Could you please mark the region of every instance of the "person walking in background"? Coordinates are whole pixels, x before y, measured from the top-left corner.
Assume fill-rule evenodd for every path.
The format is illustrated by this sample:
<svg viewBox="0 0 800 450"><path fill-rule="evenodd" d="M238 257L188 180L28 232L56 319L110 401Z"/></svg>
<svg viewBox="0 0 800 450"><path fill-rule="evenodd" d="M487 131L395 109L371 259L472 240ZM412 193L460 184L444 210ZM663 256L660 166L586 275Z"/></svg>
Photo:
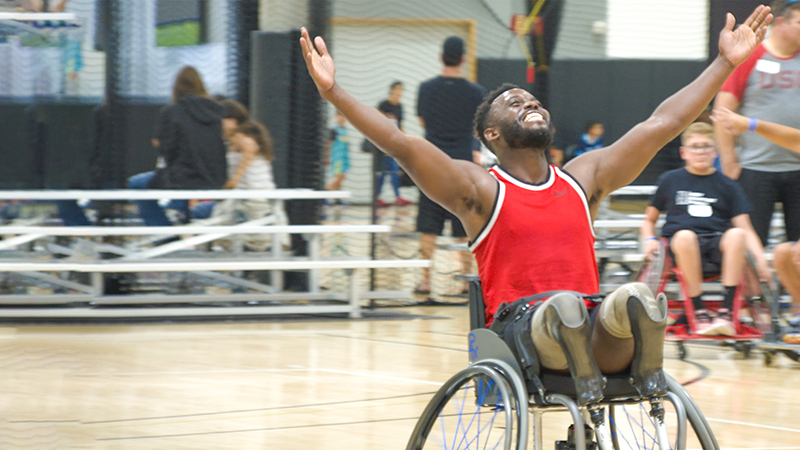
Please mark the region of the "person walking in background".
<svg viewBox="0 0 800 450"><path fill-rule="evenodd" d="M326 148L329 161L328 170L330 176L332 180L325 188L329 190L340 190L350 166L349 153L349 148L350 138L347 130L345 126L346 121L343 115L337 110L334 116L335 125L331 128Z"/></svg>
<svg viewBox="0 0 800 450"><path fill-rule="evenodd" d="M480 163L480 146L473 133L473 121L474 115L486 92L483 87L467 80L463 77L462 68L464 61L464 42L459 36L450 36L443 43L441 58L444 67L440 75L422 83L418 91L417 112L421 124L425 130L425 138L453 159ZM420 235L421 258L432 260L437 236L441 235L446 221L450 222L453 237L459 242L466 243L466 232L458 218L421 192L419 202L416 228ZM430 268L424 268L422 280L414 291L421 294L431 293ZM471 266L471 258L468 252L462 252L462 273L469 273Z"/></svg>
<svg viewBox="0 0 800 450"><path fill-rule="evenodd" d="M395 196L395 204L398 206L405 206L411 204L411 202L401 197L399 189L401 185L400 175L401 171L397 161L389 155L381 154L382 158L382 169L377 176L376 193L375 192L376 206L381 207L386 207L390 205L380 198L382 188L387 174ZM389 118L396 121L398 128L403 132L403 111L401 101L404 88L402 82L396 81L391 84L390 89L389 97L381 102L378 106L378 110L382 112Z"/></svg>
<svg viewBox="0 0 800 450"><path fill-rule="evenodd" d="M128 187L134 189L220 189L227 179L226 147L223 141L222 126L223 108L207 95L202 79L196 69L186 65L177 75L173 88L172 103L160 111L155 136L151 142L159 153L159 160L155 171L135 175L128 180ZM144 222L151 226L167 226L173 224L155 200L138 200L137 204ZM169 207L179 211L181 221L188 221L188 200L171 201Z"/></svg>
<svg viewBox="0 0 800 450"><path fill-rule="evenodd" d="M796 128L800 128L800 86L797 75L800 71L800 2L788 0L775 0L771 5L775 18L769 35L755 50L746 61L735 70L722 87L715 101L714 108L719 111L725 108L743 115ZM754 208L752 216L753 225L765 247L768 243L769 230L776 202L782 202L787 240L794 241L800 240L800 154L773 143L756 133L744 133L736 141L732 133L716 122L715 131L719 146L723 173L733 179L738 179Z"/></svg>

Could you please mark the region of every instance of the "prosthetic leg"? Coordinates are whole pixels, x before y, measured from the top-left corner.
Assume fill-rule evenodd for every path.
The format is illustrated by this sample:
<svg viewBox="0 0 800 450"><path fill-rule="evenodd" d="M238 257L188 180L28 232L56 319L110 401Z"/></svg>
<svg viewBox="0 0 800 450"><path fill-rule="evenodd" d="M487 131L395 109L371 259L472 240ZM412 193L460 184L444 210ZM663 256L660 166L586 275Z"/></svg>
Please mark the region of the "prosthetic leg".
<svg viewBox="0 0 800 450"><path fill-rule="evenodd" d="M595 403L602 400L605 381L594 359L591 344L591 324L587 309L583 301L571 294L561 293L550 298L534 312L531 335L541 363L545 367L556 370L569 369L575 384L578 405L584 405Z"/></svg>
<svg viewBox="0 0 800 450"><path fill-rule="evenodd" d="M601 305L598 317L603 327L611 334L620 338L634 337L634 352L631 365L631 383L644 398L663 396L667 393L667 386L663 369L663 353L667 314L667 300L663 293L656 298L644 283L630 283L620 287L606 298Z"/></svg>

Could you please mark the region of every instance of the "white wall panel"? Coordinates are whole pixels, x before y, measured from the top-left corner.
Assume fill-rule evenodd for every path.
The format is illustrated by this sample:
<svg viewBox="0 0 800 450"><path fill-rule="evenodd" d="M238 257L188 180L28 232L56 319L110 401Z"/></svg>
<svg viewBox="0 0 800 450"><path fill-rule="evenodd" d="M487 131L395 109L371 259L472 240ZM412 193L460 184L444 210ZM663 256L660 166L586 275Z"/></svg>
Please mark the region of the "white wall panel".
<svg viewBox="0 0 800 450"><path fill-rule="evenodd" d="M706 59L708 51L708 35L709 5L707 0L608 0L607 6L608 14L607 54L609 58L654 59Z"/></svg>

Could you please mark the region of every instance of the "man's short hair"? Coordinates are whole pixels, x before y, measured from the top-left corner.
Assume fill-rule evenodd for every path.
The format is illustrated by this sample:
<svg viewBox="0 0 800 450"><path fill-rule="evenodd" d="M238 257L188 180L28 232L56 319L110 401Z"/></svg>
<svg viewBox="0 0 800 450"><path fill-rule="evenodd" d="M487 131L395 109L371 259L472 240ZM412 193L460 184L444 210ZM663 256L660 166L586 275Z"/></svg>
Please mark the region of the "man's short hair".
<svg viewBox="0 0 800 450"><path fill-rule="evenodd" d="M474 131L477 135L477 136L489 150L493 152L493 150L483 135L485 129L492 125L489 122L489 115L493 101L505 92L512 89L519 89L519 86L509 83L505 83L489 93L478 107L474 119Z"/></svg>
<svg viewBox="0 0 800 450"><path fill-rule="evenodd" d="M800 11L800 1L796 0L773 0L770 5L771 12L775 18L782 17L788 17L792 11Z"/></svg>
<svg viewBox="0 0 800 450"><path fill-rule="evenodd" d="M464 42L459 36L450 36L444 41L442 53L442 58L445 66L449 66L451 67L460 65L464 54Z"/></svg>
<svg viewBox="0 0 800 450"><path fill-rule="evenodd" d="M686 128L684 132L681 135L681 144L685 146L690 138L697 136L702 136L710 138L714 142L716 143L713 127L709 124L704 122L694 122Z"/></svg>

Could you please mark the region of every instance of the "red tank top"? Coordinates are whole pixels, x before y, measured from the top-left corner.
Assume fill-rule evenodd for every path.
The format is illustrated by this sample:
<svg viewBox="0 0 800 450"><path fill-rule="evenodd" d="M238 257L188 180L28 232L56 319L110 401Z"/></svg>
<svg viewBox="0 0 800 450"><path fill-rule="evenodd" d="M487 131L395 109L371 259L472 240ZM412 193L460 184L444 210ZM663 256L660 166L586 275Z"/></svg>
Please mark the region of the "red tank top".
<svg viewBox="0 0 800 450"><path fill-rule="evenodd" d="M476 257L486 308L488 326L500 304L539 293L554 290L568 290L595 295L599 290L599 279L594 250L595 239L586 195L580 185L569 175L554 166L550 166L547 182L537 185L518 180L497 165L488 170L499 182L498 195L489 221L470 245L470 249Z"/></svg>

